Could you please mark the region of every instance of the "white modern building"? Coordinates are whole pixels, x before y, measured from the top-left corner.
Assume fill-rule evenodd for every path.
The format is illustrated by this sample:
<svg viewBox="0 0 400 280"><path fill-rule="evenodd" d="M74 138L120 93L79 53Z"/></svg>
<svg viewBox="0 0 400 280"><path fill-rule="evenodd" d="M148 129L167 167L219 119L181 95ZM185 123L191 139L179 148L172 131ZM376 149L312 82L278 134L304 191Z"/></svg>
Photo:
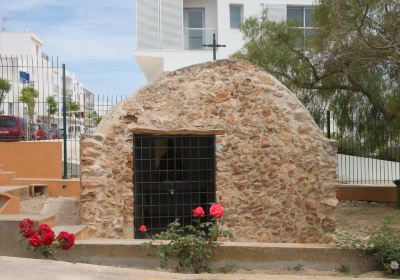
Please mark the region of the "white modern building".
<svg viewBox="0 0 400 280"><path fill-rule="evenodd" d="M310 27L313 8L316 4L317 0L179 0L137 0L137 25L137 36L136 59L149 81L153 80L165 71L172 71L193 64L213 60L212 48L202 46L212 43L213 34L216 34L218 43L227 47L218 49L217 59L227 58L243 46L242 32L238 28L247 17L261 15L263 9L268 9L268 18L275 21L295 20L299 28L306 29Z"/></svg>
<svg viewBox="0 0 400 280"><path fill-rule="evenodd" d="M54 127L62 128L62 65L56 58L52 59L43 53L43 43L35 34L27 32L0 32L0 77L10 82L11 89L0 106L0 112L6 115L16 115L28 119L27 108L19 99L21 95L21 90L25 87L30 87L39 92L39 95L35 101L35 114L33 122L41 123L44 122ZM76 77L74 73L66 71L66 88L67 100L78 104L83 111L85 108L85 90L83 85ZM57 103L58 111L49 120L47 97L53 96ZM83 115L79 112L68 118L68 123L77 123L78 128L84 120L80 120Z"/></svg>
<svg viewBox="0 0 400 280"><path fill-rule="evenodd" d="M6 55L21 56L42 56L42 50L43 44L42 40L32 33L27 32L21 33L23 32L0 32L0 54Z"/></svg>
<svg viewBox="0 0 400 280"><path fill-rule="evenodd" d="M0 77L8 81L11 86L10 92L6 94L3 104L0 104L0 110L3 114L10 115L26 116L27 114L25 106L19 100L21 89L27 86L36 89L38 89L40 83L42 87L41 92L53 91L52 86L42 82L45 74L40 71L35 71L40 60L42 63L42 51L43 43L35 34L31 33L0 32ZM41 114L39 106L36 106L35 110L37 115ZM38 101L43 103L43 97L45 96L39 94ZM52 72L49 76L53 76Z"/></svg>

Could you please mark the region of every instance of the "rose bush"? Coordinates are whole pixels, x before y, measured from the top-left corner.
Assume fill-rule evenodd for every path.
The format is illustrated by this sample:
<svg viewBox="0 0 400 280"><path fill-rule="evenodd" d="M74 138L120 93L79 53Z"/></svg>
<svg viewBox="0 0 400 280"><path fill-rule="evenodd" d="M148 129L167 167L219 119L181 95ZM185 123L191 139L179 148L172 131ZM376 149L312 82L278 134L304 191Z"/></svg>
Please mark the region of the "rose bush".
<svg viewBox="0 0 400 280"><path fill-rule="evenodd" d="M222 205L218 203L214 203L210 208L210 215L216 219L221 219L224 213L224 209Z"/></svg>
<svg viewBox="0 0 400 280"><path fill-rule="evenodd" d="M145 247L155 248L159 250L156 256L160 257L160 263L163 268L168 267L170 263L170 259L176 259L177 263L176 270L179 271L185 268L191 267L194 273L200 273L209 270L209 262L216 247L220 245L218 239L223 237L232 239L232 235L224 226L224 222L222 218L225 210L221 204L215 203L210 207L209 212L211 218L205 216L205 212L202 207L198 207L192 210L193 221L193 225L182 226L178 219L168 225L167 230L153 236L152 239L157 241L145 243Z"/></svg>
<svg viewBox="0 0 400 280"><path fill-rule="evenodd" d="M53 254L59 249L68 250L72 248L75 244L75 235L64 231L59 233L56 237L54 232L50 226L46 224L40 224L35 232L35 225L33 221L29 219L25 219L19 223L20 232L23 238L28 239L28 249L33 248L34 252L39 253L46 258L52 257L50 258L56 259Z"/></svg>
<svg viewBox="0 0 400 280"><path fill-rule="evenodd" d="M195 208L193 211L192 209L192 213L193 217L197 218L201 218L204 217L205 213L203 208L202 207L199 207Z"/></svg>
<svg viewBox="0 0 400 280"><path fill-rule="evenodd" d="M144 232L144 233L147 232L147 227L145 225L141 225L139 228L139 231Z"/></svg>

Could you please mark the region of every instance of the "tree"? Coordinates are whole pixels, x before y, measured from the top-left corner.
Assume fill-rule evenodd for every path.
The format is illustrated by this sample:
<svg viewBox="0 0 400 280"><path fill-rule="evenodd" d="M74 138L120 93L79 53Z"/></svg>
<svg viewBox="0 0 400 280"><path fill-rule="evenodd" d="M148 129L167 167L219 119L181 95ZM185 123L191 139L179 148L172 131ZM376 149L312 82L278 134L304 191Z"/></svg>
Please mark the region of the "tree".
<svg viewBox="0 0 400 280"><path fill-rule="evenodd" d="M102 117L98 115L99 114L95 111L91 112L90 111L87 115L87 117L89 121L89 125L97 126L100 122L102 119Z"/></svg>
<svg viewBox="0 0 400 280"><path fill-rule="evenodd" d="M69 100L67 103L68 112L69 111L79 111L80 109L80 105L77 103Z"/></svg>
<svg viewBox="0 0 400 280"><path fill-rule="evenodd" d="M75 112L75 116L78 117L79 115L80 105L77 103L70 100L68 100L67 105L67 110L70 112L70 116L72 116L72 112Z"/></svg>
<svg viewBox="0 0 400 280"><path fill-rule="evenodd" d="M28 114L31 122L33 121L35 112L35 105L36 99L39 95L39 92L30 87L24 87L21 91L21 96L19 97L19 101L20 101L25 104L26 104L28 110Z"/></svg>
<svg viewBox="0 0 400 280"><path fill-rule="evenodd" d="M233 56L248 60L262 67L276 77L293 91L299 94L300 98L314 116L321 115L322 110L329 107L344 125L355 125L351 121L356 114L361 122L380 121L394 133L398 133L400 126L400 0L321 0L315 10L312 25L316 28L308 32L294 27L295 23L273 22L267 20L267 11L259 17L249 18L242 26L245 42L244 49ZM305 44L298 44L302 39Z"/></svg>
<svg viewBox="0 0 400 280"><path fill-rule="evenodd" d="M46 101L47 101L48 108L47 110L49 118L54 116L58 111L58 105L56 101L54 96L49 96Z"/></svg>
<svg viewBox="0 0 400 280"><path fill-rule="evenodd" d="M2 104L4 100L6 95L10 90L11 87L8 81L4 79L0 78L0 105Z"/></svg>

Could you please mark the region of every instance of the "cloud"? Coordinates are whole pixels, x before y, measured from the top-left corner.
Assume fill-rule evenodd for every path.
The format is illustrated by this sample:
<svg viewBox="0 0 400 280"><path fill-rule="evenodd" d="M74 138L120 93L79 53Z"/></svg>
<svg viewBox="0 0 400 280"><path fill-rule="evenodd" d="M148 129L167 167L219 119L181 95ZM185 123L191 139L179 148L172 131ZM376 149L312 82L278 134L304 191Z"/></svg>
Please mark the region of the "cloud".
<svg viewBox="0 0 400 280"><path fill-rule="evenodd" d="M90 89L101 90L105 92L112 92L116 90L126 92L130 92L146 83L144 76L134 58L135 46L135 0L0 0L1 11L0 16L11 18L7 25L7 31L24 31L26 26L29 26L29 30L37 34L44 41L44 51L51 56L58 56L61 61L66 64L70 71L76 72L78 78ZM112 78L112 82L108 83L103 82ZM112 84L117 85L112 88Z"/></svg>
<svg viewBox="0 0 400 280"><path fill-rule="evenodd" d="M26 0L10 1L0 0L5 10L14 11L8 16L11 20L7 24L7 30L18 31L25 31L27 27L44 40L44 49L48 54L61 57L69 61L96 60L125 60L134 58L135 40L135 0L116 0L112 1L106 0L68 0ZM1 11L0 15L4 16L5 12Z"/></svg>
<svg viewBox="0 0 400 280"><path fill-rule="evenodd" d="M6 0L0 0L0 5L2 8L3 12L18 11L26 10L37 7L43 5L64 5L66 1L58 0Z"/></svg>
<svg viewBox="0 0 400 280"><path fill-rule="evenodd" d="M76 22L53 28L43 33L42 38L45 43L45 49L53 55L57 55L68 61L72 62L90 60L101 60L105 61L112 60L118 60L122 61L134 58L135 40L134 34L130 33L120 32L116 30L106 30L110 27L102 27L100 22L92 21L91 23L85 22ZM98 27L89 27L94 25Z"/></svg>

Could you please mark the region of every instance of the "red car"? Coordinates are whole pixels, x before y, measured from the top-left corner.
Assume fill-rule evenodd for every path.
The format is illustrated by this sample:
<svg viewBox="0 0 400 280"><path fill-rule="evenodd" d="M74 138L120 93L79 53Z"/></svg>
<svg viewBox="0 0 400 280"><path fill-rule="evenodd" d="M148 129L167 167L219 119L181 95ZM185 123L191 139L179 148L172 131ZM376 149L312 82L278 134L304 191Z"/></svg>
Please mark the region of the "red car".
<svg viewBox="0 0 400 280"><path fill-rule="evenodd" d="M62 139L63 137L62 133L59 129L53 128L49 130L51 140L52 139Z"/></svg>
<svg viewBox="0 0 400 280"><path fill-rule="evenodd" d="M0 141L20 141L28 139L28 133L27 124L26 120L20 117L14 116L0 116Z"/></svg>
<svg viewBox="0 0 400 280"><path fill-rule="evenodd" d="M38 124L33 124L31 125L32 137L33 140L45 140L49 139L49 129L48 124L44 123L36 123Z"/></svg>

